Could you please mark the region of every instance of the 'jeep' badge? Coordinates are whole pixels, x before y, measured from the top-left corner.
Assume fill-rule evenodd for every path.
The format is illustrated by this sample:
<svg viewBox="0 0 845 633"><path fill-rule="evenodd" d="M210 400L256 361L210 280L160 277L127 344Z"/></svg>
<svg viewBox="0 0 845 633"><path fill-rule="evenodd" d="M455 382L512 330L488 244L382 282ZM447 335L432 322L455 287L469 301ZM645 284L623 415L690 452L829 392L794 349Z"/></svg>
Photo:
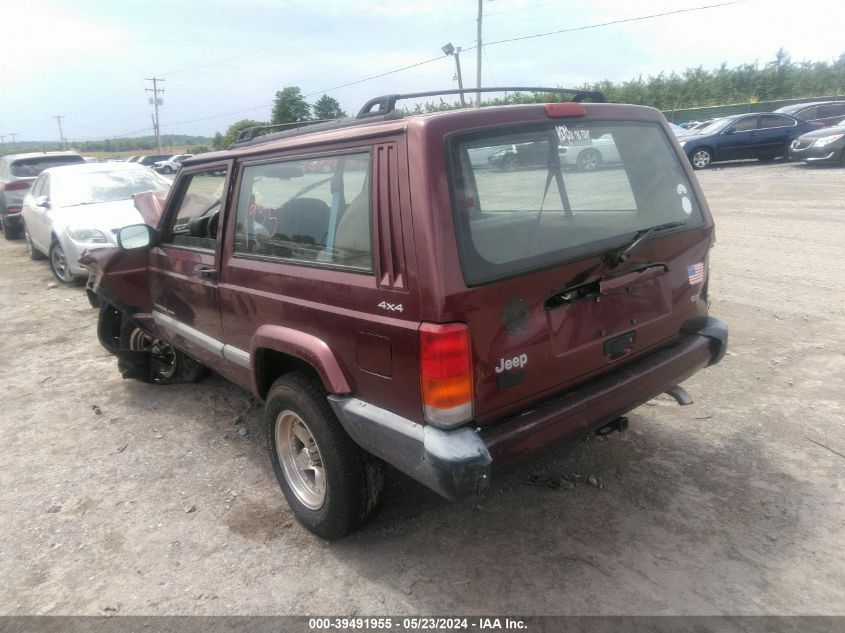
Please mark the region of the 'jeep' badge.
<svg viewBox="0 0 845 633"><path fill-rule="evenodd" d="M498 361L498 366L494 368L496 373L500 374L505 371L524 367L527 363L527 354L522 354L509 359L500 358Z"/></svg>

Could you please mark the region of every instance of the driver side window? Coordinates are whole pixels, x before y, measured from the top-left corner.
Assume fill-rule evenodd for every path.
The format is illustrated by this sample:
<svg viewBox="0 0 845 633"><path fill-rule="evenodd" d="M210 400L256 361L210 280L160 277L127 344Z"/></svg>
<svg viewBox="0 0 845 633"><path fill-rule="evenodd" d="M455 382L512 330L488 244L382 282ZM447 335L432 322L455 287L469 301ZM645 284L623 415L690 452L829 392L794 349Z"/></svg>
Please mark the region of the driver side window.
<svg viewBox="0 0 845 633"><path fill-rule="evenodd" d="M177 211L170 226L169 238L164 240L174 245L211 250L215 250L221 207L225 194L226 168L215 168L187 176L188 182L180 201Z"/></svg>

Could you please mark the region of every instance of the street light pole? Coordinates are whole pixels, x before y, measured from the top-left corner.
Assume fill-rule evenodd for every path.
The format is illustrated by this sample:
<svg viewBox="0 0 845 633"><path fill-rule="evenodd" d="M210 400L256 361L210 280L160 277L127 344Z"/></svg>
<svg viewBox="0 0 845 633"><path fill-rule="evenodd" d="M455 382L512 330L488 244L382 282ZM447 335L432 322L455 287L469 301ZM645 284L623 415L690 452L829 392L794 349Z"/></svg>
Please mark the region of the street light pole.
<svg viewBox="0 0 845 633"><path fill-rule="evenodd" d="M460 57L461 47L456 48L449 42L440 49L448 56L452 54L455 58L457 75L460 91L460 100L462 108L466 106L463 90L463 83L460 62Z"/></svg>
<svg viewBox="0 0 845 633"><path fill-rule="evenodd" d="M477 33L477 60L476 87L477 89L481 87L481 73L482 51L482 30L483 0L478 0ZM476 94L476 107L480 107L481 94L479 90Z"/></svg>

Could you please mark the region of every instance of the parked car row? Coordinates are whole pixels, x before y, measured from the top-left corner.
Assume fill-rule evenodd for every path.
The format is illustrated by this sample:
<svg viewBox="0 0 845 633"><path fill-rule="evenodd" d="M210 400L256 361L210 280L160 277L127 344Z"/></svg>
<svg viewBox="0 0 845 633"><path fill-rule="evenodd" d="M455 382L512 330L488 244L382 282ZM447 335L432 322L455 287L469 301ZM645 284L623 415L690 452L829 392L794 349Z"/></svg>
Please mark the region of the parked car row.
<svg viewBox="0 0 845 633"><path fill-rule="evenodd" d="M731 115L701 122L691 122L686 129L689 135L679 139L694 168L703 169L715 162L742 159L770 160L781 157L808 162L844 162L842 125L845 121L845 101L795 104L769 113L758 113Z"/></svg>
<svg viewBox="0 0 845 633"><path fill-rule="evenodd" d="M34 181L21 202L18 230L23 232L30 259L37 260L47 258L51 271L59 282L72 283L87 278L87 271L78 261L83 252L117 245L116 234L122 227L143 222L142 218L134 205L133 196L144 191L169 189L171 181L138 164L120 163L80 163L44 169ZM12 239L7 230L6 239Z"/></svg>

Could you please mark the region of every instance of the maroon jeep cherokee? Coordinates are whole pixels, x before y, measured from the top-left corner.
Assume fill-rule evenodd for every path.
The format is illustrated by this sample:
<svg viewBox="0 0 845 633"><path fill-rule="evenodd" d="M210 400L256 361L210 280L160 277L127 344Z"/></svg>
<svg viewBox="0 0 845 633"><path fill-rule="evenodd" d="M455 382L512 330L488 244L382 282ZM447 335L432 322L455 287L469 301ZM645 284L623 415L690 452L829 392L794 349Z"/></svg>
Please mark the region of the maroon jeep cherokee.
<svg viewBox="0 0 845 633"><path fill-rule="evenodd" d="M688 162L661 113L646 107L602 103L600 94L561 90L575 96L571 102L467 109L406 117L395 107L397 99L430 94L394 95L370 101L354 119L265 134L249 129L229 149L186 160L163 206L150 196L142 210L149 224L123 228L119 234L120 249L101 250L82 258L92 272L90 289L100 297L99 339L116 355L123 375L158 383L197 380L207 366L265 400L270 459L293 512L308 529L325 538L339 538L360 526L377 504L385 461L449 499L480 493L496 468L580 433L621 425L622 415L665 391L684 404L689 398L677 384L720 360L726 349L727 327L708 315L708 254L714 239L713 220ZM599 153L598 169L570 172L561 157L586 145ZM489 159L499 151L513 147L534 158L516 166ZM322 174L308 168L316 160L333 167Z"/></svg>

